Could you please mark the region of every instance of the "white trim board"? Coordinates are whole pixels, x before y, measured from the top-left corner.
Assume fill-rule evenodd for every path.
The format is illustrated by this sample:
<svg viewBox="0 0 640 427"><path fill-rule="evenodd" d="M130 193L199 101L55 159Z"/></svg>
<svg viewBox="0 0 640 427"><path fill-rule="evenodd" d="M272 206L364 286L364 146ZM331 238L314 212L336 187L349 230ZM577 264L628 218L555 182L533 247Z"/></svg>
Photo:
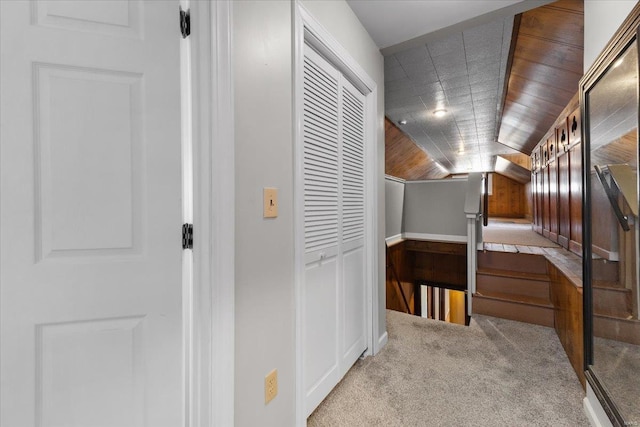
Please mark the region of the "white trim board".
<svg viewBox="0 0 640 427"><path fill-rule="evenodd" d="M405 184L407 180L400 178L385 174L385 178L386 180L393 181Z"/></svg>
<svg viewBox="0 0 640 427"><path fill-rule="evenodd" d="M375 165L378 163L377 145L377 103L378 89L376 84L364 70L338 42L304 7L300 2L294 0L292 4L294 19L294 104L293 108L294 174L294 196L295 264L295 344L296 352L295 387L296 403L295 416L297 426L306 426L304 405L303 356L303 342L302 329L304 293L303 283L304 277L304 203L302 148L302 109L304 45L306 43L332 63L349 81L366 96L366 127L365 178L366 182L365 255L366 274L367 336L367 350L364 355L375 354L387 340L379 332L378 317L378 263L376 250L380 242L376 226L378 218L377 207L378 189Z"/></svg>
<svg viewBox="0 0 640 427"><path fill-rule="evenodd" d="M402 238L407 239L419 240L432 241L447 242L462 243L467 243L468 239L466 235L462 236L454 235L434 234L422 233L402 233Z"/></svg>
<svg viewBox="0 0 640 427"><path fill-rule="evenodd" d="M595 427L612 427L612 424L590 385L587 381L586 388L586 396L583 400L583 409L591 425Z"/></svg>
<svg viewBox="0 0 640 427"><path fill-rule="evenodd" d="M189 427L230 426L234 424L234 324L235 320L234 281L234 209L235 203L234 136L231 21L232 1L219 0L215 2L190 1L192 22L191 46L192 109L194 204L193 218L194 226L194 269L193 306L192 353L189 363L192 382L188 391L191 404L186 410Z"/></svg>
<svg viewBox="0 0 640 427"><path fill-rule="evenodd" d="M392 245L400 241L410 239L414 240L433 241L445 242L462 243L468 243L468 239L466 235L465 236L451 235L438 234L420 233L403 233L385 238L385 244ZM477 246L478 250L483 250L483 243L478 241Z"/></svg>
<svg viewBox="0 0 640 427"><path fill-rule="evenodd" d="M460 178L438 179L419 180L405 181L405 184L409 185L409 184L430 183L447 183L452 181L453 180L457 182L462 181L467 181L468 177L464 176L466 177Z"/></svg>
<svg viewBox="0 0 640 427"><path fill-rule="evenodd" d="M382 348L387 344L388 340L388 333L386 330L378 340L378 344L379 348Z"/></svg>
<svg viewBox="0 0 640 427"><path fill-rule="evenodd" d="M404 239L402 234L398 234L393 236L388 237L385 239L385 243L388 245L392 245Z"/></svg>

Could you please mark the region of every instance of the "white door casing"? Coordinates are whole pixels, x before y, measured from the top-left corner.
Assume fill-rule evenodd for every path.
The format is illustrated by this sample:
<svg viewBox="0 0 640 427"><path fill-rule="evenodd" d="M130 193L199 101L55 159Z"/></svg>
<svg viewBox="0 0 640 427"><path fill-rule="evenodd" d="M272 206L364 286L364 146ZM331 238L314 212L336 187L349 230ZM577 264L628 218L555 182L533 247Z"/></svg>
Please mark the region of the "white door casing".
<svg viewBox="0 0 640 427"><path fill-rule="evenodd" d="M214 2L189 1L192 32L188 39L190 44L192 129L193 135L194 224L193 275L194 283L191 295L192 321L189 336L192 345L189 363L188 417L190 426L234 426L234 420L234 233L234 130L231 25L233 2L229 0L218 0Z"/></svg>
<svg viewBox="0 0 640 427"><path fill-rule="evenodd" d="M180 54L177 27L177 2L131 0L127 2L87 2L65 1L1 2L0 119L0 185L1 261L0 283L1 353L0 424L8 426L179 426L184 424L184 391L181 276Z"/></svg>

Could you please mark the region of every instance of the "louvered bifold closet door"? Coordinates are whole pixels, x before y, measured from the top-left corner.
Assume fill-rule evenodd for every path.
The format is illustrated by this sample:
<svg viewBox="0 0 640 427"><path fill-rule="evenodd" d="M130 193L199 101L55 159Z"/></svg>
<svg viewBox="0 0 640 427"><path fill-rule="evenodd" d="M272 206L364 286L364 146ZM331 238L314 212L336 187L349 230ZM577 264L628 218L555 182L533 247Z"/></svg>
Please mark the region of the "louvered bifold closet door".
<svg viewBox="0 0 640 427"><path fill-rule="evenodd" d="M312 49L305 44L303 79L303 121L304 232L305 268L303 292L303 362L305 397L305 411L308 416L338 382L341 377L339 366L338 318L339 314L338 300L339 200L339 82L341 77L338 71Z"/></svg>
<svg viewBox="0 0 640 427"><path fill-rule="evenodd" d="M341 158L342 240L341 248L342 260L342 280L341 284L342 298L342 328L340 349L342 358L341 368L343 375L366 349L365 270L364 264L365 208L365 98L352 84L343 78L341 88L341 107L340 111L341 133Z"/></svg>

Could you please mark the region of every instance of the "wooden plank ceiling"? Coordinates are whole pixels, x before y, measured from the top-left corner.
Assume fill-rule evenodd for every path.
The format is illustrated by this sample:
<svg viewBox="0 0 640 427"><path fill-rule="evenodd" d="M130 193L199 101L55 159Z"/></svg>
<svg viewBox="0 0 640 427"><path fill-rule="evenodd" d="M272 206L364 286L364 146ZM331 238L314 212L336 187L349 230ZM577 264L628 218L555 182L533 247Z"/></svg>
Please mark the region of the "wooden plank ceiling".
<svg viewBox="0 0 640 427"><path fill-rule="evenodd" d="M541 140L578 89L578 83L583 74L584 4L582 0L562 0L529 11L522 14L518 31L498 138L499 142L526 154L530 154L535 145Z"/></svg>
<svg viewBox="0 0 640 427"><path fill-rule="evenodd" d="M449 173L444 172L431 157L394 124L389 119L385 118L385 174L408 180L440 179L446 177Z"/></svg>
<svg viewBox="0 0 640 427"><path fill-rule="evenodd" d="M513 180L521 184L525 184L531 180L531 174L530 170L501 156L497 156L495 170L496 172Z"/></svg>
<svg viewBox="0 0 640 427"><path fill-rule="evenodd" d="M510 161L523 167L530 171L531 169L531 156L519 153L514 154L501 154L500 156Z"/></svg>

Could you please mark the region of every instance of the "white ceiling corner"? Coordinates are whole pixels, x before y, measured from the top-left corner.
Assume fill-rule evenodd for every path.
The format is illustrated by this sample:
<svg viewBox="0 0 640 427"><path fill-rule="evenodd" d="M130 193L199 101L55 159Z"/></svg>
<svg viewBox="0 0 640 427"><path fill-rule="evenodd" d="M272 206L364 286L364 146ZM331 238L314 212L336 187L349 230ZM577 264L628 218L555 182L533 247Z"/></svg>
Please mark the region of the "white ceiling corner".
<svg viewBox="0 0 640 427"><path fill-rule="evenodd" d="M389 0L385 1L375 0L346 0L379 48L385 48L468 20L521 2L523 0Z"/></svg>

